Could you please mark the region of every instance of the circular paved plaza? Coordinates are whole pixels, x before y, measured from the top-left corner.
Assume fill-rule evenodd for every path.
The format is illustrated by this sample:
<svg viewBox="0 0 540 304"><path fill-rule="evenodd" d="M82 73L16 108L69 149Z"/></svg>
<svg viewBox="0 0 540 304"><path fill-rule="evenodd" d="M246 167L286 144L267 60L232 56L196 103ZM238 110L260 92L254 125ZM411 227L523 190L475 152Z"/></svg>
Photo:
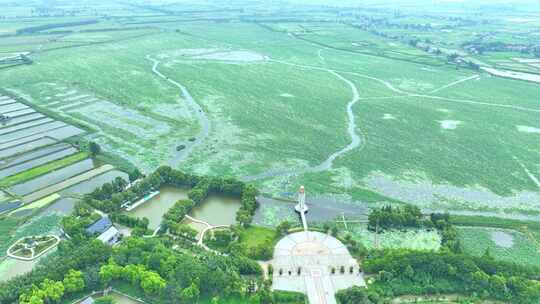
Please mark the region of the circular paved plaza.
<svg viewBox="0 0 540 304"><path fill-rule="evenodd" d="M336 303L334 295L336 291L354 286L366 286L363 278L358 263L350 254L344 244L332 236L318 232L307 231L290 234L286 236L277 243L271 263L273 267L273 288L279 290L295 291L307 294L311 304L332 304Z"/></svg>

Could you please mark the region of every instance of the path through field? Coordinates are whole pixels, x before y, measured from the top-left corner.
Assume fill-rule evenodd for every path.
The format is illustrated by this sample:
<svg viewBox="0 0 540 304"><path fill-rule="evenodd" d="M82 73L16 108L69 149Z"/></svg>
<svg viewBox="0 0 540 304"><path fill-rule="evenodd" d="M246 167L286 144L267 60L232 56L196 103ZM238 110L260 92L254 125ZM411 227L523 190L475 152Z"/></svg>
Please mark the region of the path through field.
<svg viewBox="0 0 540 304"><path fill-rule="evenodd" d="M515 156L513 157L516 161L521 167L526 174L535 185L539 188L540 188L540 180L530 172L530 170Z"/></svg>
<svg viewBox="0 0 540 304"><path fill-rule="evenodd" d="M269 170L256 175L247 176L243 177L243 180L252 181L273 177L287 175L300 174L310 172L322 172L332 169L333 163L336 159L344 154L349 152L358 147L363 143L362 138L357 132L357 127L354 114L352 108L360 99L359 91L354 83L337 72L335 70L319 67L295 64L276 60L269 60L274 62L288 65L305 69L308 69L325 71L331 74L347 84L352 89L352 97L347 106L348 125L347 129L351 142L346 146L331 154L328 158L318 165L304 168L277 170Z"/></svg>
<svg viewBox="0 0 540 304"><path fill-rule="evenodd" d="M432 91L429 93L435 93L442 90L453 86L470 80L479 79L480 77L480 75L476 74L475 75L462 79L458 80L443 86Z"/></svg>
<svg viewBox="0 0 540 304"><path fill-rule="evenodd" d="M194 141L185 143L185 148L180 151L176 151L176 147L174 147L175 155L169 160L169 164L171 167L175 167L184 160L187 159L195 147L203 143L209 135L211 128L210 122L206 114L201 107L195 100L189 92L186 87L179 83L162 74L158 69L160 62L149 55L145 57L153 63L152 71L161 78L180 89L181 95L188 105L194 114L201 128Z"/></svg>

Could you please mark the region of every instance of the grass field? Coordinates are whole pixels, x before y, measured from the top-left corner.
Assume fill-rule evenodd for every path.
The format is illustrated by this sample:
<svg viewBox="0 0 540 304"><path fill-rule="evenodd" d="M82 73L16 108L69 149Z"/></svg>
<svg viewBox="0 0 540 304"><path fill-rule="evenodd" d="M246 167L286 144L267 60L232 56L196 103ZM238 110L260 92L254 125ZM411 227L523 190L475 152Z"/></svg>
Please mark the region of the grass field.
<svg viewBox="0 0 540 304"><path fill-rule="evenodd" d="M459 231L460 238L463 244L466 253L468 253L479 256L483 254L488 250L493 258L526 265L540 266L540 247L529 239L527 235L514 230L510 230L486 228L475 227L473 228L460 228ZM502 237L502 241L497 239Z"/></svg>
<svg viewBox="0 0 540 304"><path fill-rule="evenodd" d="M493 217L475 216L466 216L452 215L451 221L454 225L466 227L480 227L495 228L515 230L527 235L534 242L540 247L540 222L536 221L531 221L507 219Z"/></svg>
<svg viewBox="0 0 540 304"><path fill-rule="evenodd" d="M55 214L43 214L36 217L21 225L20 220L12 217L5 217L0 220L0 231L2 232L0 235L0 257L5 256L7 248L14 242L19 239L27 236L49 234L57 232L59 228L59 224L62 216Z"/></svg>
<svg viewBox="0 0 540 304"><path fill-rule="evenodd" d="M303 183L311 194L336 195L351 203L375 206L387 203L411 202L427 210L446 210L519 216L539 214L540 149L537 99L540 89L536 84L490 76L483 72L448 63L446 57L454 52L483 66L535 70L534 66L522 61L533 56L512 51L471 54L461 46L482 36L486 43L499 40L515 44L538 41L533 22L517 23L519 18L535 20L530 5L521 5L522 13L498 12L477 22L474 12L479 7L472 3L456 9L465 19L446 18L444 13L452 4L435 7L426 2L420 10L426 14L414 14L408 7L396 15L384 10L365 11L361 8L353 9L355 17L326 10L307 10L297 1L302 9L260 17L261 5L251 4L242 7L256 16L248 22L232 13L201 13L197 15L151 15L148 10L110 3L110 14L117 17L92 24L60 27L66 35L55 34L55 27L37 35L11 36L0 42L0 52L11 53L32 50L33 64L0 70L0 81L4 87L51 111L94 130L93 138L109 154L127 160L147 172L169 162L191 140L202 140L177 167L200 174L260 177L254 181L266 193L281 196L294 192ZM318 166L350 142L347 107L356 88L360 98L350 109L357 126L353 129L362 142L321 170ZM196 139L203 128L187 98L171 81L183 85L209 119L208 137ZM47 24L43 19L15 24L6 29L11 32L33 25ZM83 9L68 20L79 20L96 14ZM153 65L148 56L157 60L160 77L152 71ZM181 7L171 4L163 9L174 11ZM388 22L378 23L369 16L376 16ZM196 4L200 8L208 9L208 4Z"/></svg>
<svg viewBox="0 0 540 304"><path fill-rule="evenodd" d="M349 224L349 230L341 233L350 234L353 239L359 241L368 249L375 249L376 239L378 243L378 248L383 249L393 249L400 248L416 250L429 250L436 251L440 248L441 242L441 238L437 231L416 230L398 231L388 231L381 233L376 236L376 234L368 230L366 226L357 224Z"/></svg>

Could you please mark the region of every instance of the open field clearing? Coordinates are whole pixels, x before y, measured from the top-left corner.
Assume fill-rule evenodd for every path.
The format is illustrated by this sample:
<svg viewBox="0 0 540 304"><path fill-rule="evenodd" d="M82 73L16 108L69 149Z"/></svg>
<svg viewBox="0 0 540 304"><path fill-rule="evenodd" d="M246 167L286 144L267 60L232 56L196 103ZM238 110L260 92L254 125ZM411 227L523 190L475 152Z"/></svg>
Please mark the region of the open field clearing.
<svg viewBox="0 0 540 304"><path fill-rule="evenodd" d="M61 216L54 214L46 214L34 218L28 222L19 227L16 226L14 220L2 220L0 227L2 231L2 235L0 238L0 256L4 256L8 247L15 241L23 237L44 234L55 234L59 233L58 228L59 221L61 220Z"/></svg>
<svg viewBox="0 0 540 304"><path fill-rule="evenodd" d="M526 265L540 265L540 247L529 239L525 234L512 230L500 229L494 228L464 227L459 229L460 238L462 241L466 252L476 255L482 255L488 249L493 258L514 262Z"/></svg>
<svg viewBox="0 0 540 304"><path fill-rule="evenodd" d="M269 22L260 24L236 22L216 25L210 22L168 22L158 25L163 29L182 29L178 32L161 32L130 40L120 40L129 33L83 33L71 35L74 41L94 41L118 38L116 42L37 53L31 58L41 63L3 71L0 76L6 87L15 90L32 102L96 130L93 139L102 147L148 171L168 162L181 152L174 150L190 147L190 140L198 141L203 127L187 101L172 81L183 85L208 118L210 132L192 149L187 149L178 167L201 174L224 174L253 179L266 193L283 197L303 183L316 194L338 194L341 201L355 205L409 202L428 210L451 210L455 212L487 212L516 217L540 211L537 181L540 175L537 134L539 107L536 101L540 89L531 83L492 76L486 73L445 64L444 54L436 56L401 41L392 40L347 24L310 22ZM446 48L450 49L468 39L448 33L453 39ZM158 61L157 69L165 78L159 77L152 70L154 63L146 58ZM356 128L350 132L349 105ZM358 134L359 144L354 145L351 134ZM434 39L435 34L426 32L424 37ZM358 91L358 102L350 104L355 95ZM393 33L407 32L395 27ZM24 79L23 84L12 79Z"/></svg>
<svg viewBox="0 0 540 304"><path fill-rule="evenodd" d="M441 237L437 231L416 230L400 231L386 231L377 235L373 232L369 231L366 226L357 224L349 224L349 231L346 233L351 234L352 238L360 242L367 248L372 249L378 244L378 248L387 249L404 248L414 250L430 250L437 251L441 245Z"/></svg>

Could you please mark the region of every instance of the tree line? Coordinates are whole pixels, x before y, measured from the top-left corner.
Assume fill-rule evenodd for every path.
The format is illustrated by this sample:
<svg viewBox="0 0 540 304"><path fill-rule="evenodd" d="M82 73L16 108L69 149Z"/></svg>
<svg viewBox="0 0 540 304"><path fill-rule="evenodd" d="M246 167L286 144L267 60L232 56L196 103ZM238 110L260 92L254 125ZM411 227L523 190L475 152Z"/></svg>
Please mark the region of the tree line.
<svg viewBox="0 0 540 304"><path fill-rule="evenodd" d="M109 183L104 184L83 197L81 206L87 205L107 213L111 213L111 218L132 228L136 228L143 233L147 228L147 223L125 215L120 215L123 205L132 203L154 191L158 191L162 186L183 187L192 188L188 193L188 197L194 204L184 201L176 205L165 219L167 228L174 227L172 220L177 221L190 212L193 207L202 202L211 194L220 194L236 196L241 199L241 207L237 214L237 222L244 226L249 225L258 206L256 200L257 190L254 186L246 184L233 178L225 178L194 175L175 170L167 166L162 166L127 189L128 182L119 177Z"/></svg>

